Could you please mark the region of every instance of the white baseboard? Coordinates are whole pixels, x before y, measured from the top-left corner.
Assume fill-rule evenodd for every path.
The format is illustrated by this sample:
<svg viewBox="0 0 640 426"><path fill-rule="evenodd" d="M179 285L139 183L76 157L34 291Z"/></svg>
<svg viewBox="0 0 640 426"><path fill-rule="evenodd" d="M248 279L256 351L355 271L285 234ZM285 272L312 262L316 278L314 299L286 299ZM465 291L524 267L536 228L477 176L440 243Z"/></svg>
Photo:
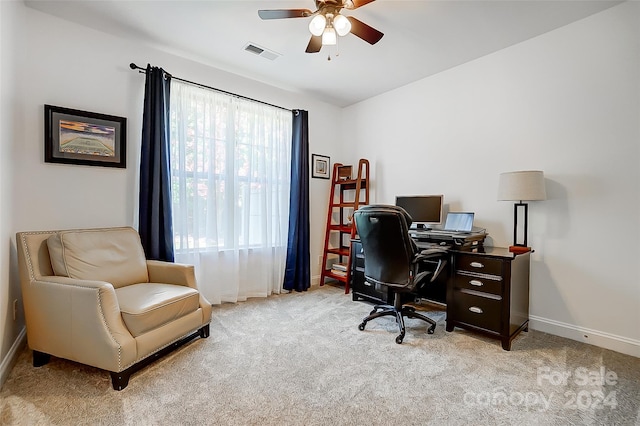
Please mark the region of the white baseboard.
<svg viewBox="0 0 640 426"><path fill-rule="evenodd" d="M640 358L640 340L636 340L600 331L577 326L545 318L534 316L530 316L529 323L530 328L536 330L578 341L618 352Z"/></svg>
<svg viewBox="0 0 640 426"><path fill-rule="evenodd" d="M10 373L12 368L16 363L20 352L26 343L26 329L27 328L23 327L18 336L14 342L6 356L0 364L0 388L2 388Z"/></svg>
<svg viewBox="0 0 640 426"><path fill-rule="evenodd" d="M320 275L316 275L311 277L311 286L319 286L320 284Z"/></svg>

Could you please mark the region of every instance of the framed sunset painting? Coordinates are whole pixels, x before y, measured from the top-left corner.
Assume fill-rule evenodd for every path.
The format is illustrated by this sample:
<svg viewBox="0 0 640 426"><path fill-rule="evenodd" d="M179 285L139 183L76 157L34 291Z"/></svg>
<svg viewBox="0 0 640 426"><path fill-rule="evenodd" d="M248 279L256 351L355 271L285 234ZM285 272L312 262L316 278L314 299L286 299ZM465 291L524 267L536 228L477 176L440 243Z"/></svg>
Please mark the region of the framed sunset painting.
<svg viewBox="0 0 640 426"><path fill-rule="evenodd" d="M126 168L126 118L48 105L44 105L45 109L45 162L122 168Z"/></svg>

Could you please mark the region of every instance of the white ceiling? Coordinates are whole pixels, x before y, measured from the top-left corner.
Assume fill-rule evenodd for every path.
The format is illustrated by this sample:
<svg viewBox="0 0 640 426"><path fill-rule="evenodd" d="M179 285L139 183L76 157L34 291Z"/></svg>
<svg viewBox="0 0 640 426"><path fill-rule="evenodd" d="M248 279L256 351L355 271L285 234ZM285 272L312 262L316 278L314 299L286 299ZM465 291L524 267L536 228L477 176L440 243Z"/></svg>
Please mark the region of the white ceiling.
<svg viewBox="0 0 640 426"><path fill-rule="evenodd" d="M138 42L282 88L304 93L337 106L346 106L502 49L583 18L619 3L615 0L533 0L469 0L377 0L353 11L343 10L344 15L355 17L386 34L377 44L371 45L350 34L339 39L337 57L332 47L323 47L319 54L304 53L310 36L307 26L311 17L263 21L257 16L258 9L316 8L313 0L251 0L167 1L24 0L27 6L108 33ZM273 61L243 50L248 42L282 55ZM330 52L333 59L326 60Z"/></svg>

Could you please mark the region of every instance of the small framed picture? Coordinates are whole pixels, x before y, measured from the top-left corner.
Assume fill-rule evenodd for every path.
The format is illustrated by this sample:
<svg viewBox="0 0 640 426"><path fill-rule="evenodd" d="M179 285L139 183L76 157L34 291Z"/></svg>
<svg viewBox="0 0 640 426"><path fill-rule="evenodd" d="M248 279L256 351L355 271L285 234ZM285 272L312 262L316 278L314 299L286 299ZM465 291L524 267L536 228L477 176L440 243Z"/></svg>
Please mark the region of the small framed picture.
<svg viewBox="0 0 640 426"><path fill-rule="evenodd" d="M122 168L126 168L126 118L48 105L44 105L45 117L45 136L44 140L45 162Z"/></svg>
<svg viewBox="0 0 640 426"><path fill-rule="evenodd" d="M314 154L312 154L312 177L315 178L330 179L330 157Z"/></svg>

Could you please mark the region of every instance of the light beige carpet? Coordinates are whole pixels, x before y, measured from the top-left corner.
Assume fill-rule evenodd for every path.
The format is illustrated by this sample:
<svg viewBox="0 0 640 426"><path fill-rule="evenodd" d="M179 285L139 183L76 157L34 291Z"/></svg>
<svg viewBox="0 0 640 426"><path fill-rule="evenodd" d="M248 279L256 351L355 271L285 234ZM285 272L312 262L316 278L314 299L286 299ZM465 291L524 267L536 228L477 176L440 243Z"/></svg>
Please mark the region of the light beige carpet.
<svg viewBox="0 0 640 426"><path fill-rule="evenodd" d="M502 350L499 341L458 329L448 334L444 329L444 312L431 312L439 321L434 335L426 334L426 324L410 319L404 344L395 344L396 326L391 316L370 322L364 332L356 327L372 306L364 302L355 302L339 288L326 286L301 293L287 294L214 307L210 339L198 339L133 375L127 388L120 392L112 390L108 372L56 358L42 368L31 367L31 352L25 349L0 393L0 424L211 425L458 425L470 424L541 425L640 425L640 359L535 331L524 333L514 341L511 353Z"/></svg>

